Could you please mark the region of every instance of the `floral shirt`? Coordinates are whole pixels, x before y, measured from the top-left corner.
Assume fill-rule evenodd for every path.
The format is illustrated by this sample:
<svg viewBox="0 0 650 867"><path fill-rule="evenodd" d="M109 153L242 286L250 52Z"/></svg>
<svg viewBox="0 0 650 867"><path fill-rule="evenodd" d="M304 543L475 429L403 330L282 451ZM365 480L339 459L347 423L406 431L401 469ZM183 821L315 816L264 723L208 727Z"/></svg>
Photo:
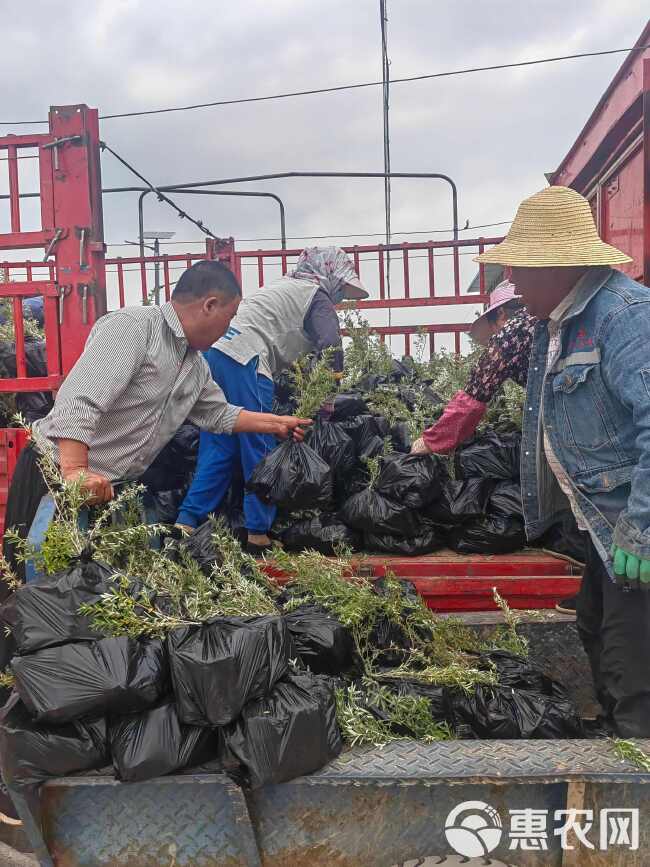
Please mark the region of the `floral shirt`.
<svg viewBox="0 0 650 867"><path fill-rule="evenodd" d="M464 390L469 396L482 403L489 403L507 380L512 380L525 388L527 380L529 361L536 319L523 308L515 313L497 333L493 335L470 375Z"/></svg>

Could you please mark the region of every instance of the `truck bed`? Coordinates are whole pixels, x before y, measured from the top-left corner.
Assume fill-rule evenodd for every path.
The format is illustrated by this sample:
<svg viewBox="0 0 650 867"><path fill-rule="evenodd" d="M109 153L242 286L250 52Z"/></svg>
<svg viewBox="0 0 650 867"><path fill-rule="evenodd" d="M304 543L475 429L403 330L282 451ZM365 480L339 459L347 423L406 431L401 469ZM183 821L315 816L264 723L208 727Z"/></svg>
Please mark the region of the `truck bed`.
<svg viewBox="0 0 650 867"><path fill-rule="evenodd" d="M528 549L520 552L506 555L462 555L449 550L442 550L433 554L414 557L382 555L368 555L358 562L364 571L378 577L390 572L399 578L411 581L430 609L439 612L456 612L489 611L496 609L492 592L495 587L513 609L553 609L558 600L575 594L579 590L582 567L573 561L535 549ZM266 571L282 584L289 578L270 565Z"/></svg>

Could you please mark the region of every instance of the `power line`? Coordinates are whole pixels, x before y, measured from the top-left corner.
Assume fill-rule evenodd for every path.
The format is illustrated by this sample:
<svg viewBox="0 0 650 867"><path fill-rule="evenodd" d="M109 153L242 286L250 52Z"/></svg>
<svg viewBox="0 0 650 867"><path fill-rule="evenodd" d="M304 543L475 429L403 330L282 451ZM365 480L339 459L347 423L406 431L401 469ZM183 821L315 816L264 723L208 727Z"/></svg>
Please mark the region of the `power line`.
<svg viewBox="0 0 650 867"><path fill-rule="evenodd" d="M102 150L106 150L140 180L148 186L150 190L156 194L158 201L167 203L175 210L181 219L187 219L198 228L206 235L212 237L216 237L213 232L200 221L193 218L185 211L178 206L173 200L154 185L131 165L104 142L100 141L99 143Z"/></svg>
<svg viewBox="0 0 650 867"><path fill-rule="evenodd" d="M186 111L230 105L252 103L374 87L383 86L384 81L370 81L357 83L298 91L287 92L268 95L233 99L226 99L210 102L187 105L100 115L100 119L117 119ZM388 84L400 84L448 77L532 66L569 60L613 55L623 53L645 51L650 45L638 46L557 56L517 62L477 67L471 67L434 73L391 79ZM47 120L0 121L0 125L16 126L48 124Z"/></svg>
<svg viewBox="0 0 650 867"><path fill-rule="evenodd" d="M319 240L336 238L375 237L383 237L385 232L366 232L362 233L341 233L305 236L287 236L286 240ZM393 235L440 234L451 234L453 230L449 229L431 229L400 231L393 230ZM511 220L462 227L458 231L472 231L477 229L488 228L511 224ZM242 243L281 241L279 237L236 238L236 241ZM189 240L161 241L161 245L169 245L204 244L202 239ZM130 246L122 242L106 242L109 247Z"/></svg>

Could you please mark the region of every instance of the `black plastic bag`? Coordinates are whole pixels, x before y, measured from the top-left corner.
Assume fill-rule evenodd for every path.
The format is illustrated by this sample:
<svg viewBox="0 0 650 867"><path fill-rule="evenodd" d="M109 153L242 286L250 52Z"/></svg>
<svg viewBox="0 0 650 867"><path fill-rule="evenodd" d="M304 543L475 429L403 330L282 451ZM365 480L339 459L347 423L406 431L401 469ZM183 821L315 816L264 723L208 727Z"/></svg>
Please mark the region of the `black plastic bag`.
<svg viewBox="0 0 650 867"><path fill-rule="evenodd" d="M498 516L487 516L450 529L447 539L450 548L460 554L503 554L518 551L526 545L526 534L522 520L515 518L506 518Z"/></svg>
<svg viewBox="0 0 650 867"><path fill-rule="evenodd" d="M110 750L117 779L126 782L135 782L161 776L216 759L219 749L218 735L209 728L184 725L179 719L174 701L166 700L153 708L140 713L114 718L109 725L109 738Z"/></svg>
<svg viewBox="0 0 650 867"><path fill-rule="evenodd" d="M391 535L414 536L419 532L422 523L418 514L400 504L395 503L371 488L367 488L359 493L352 496L345 502L340 511L341 517L346 524L358 530L376 535L384 533Z"/></svg>
<svg viewBox="0 0 650 867"><path fill-rule="evenodd" d="M337 675L351 667L354 661L354 643L350 631L337 620L326 608L316 604L304 604L283 616L291 635L296 652L311 671L317 674L326 674Z"/></svg>
<svg viewBox="0 0 650 867"><path fill-rule="evenodd" d="M223 730L226 751L232 754L244 768L250 788L258 788L265 785L286 782L300 776L316 771L338 756L343 746L336 719L336 710L333 686L326 677L305 673L292 675L277 684L266 698L252 702L244 708L240 718L232 725Z"/></svg>
<svg viewBox="0 0 650 867"><path fill-rule="evenodd" d="M333 495L333 481L330 466L304 442L299 443L290 438L273 450L257 465L246 486L248 490L255 494L265 503L290 508L294 510L323 507L331 503Z"/></svg>
<svg viewBox="0 0 650 867"><path fill-rule="evenodd" d="M337 492L336 504L340 507L352 496L359 493L368 488L370 481L370 475L365 465L359 465L353 470L343 479L338 487Z"/></svg>
<svg viewBox="0 0 650 867"><path fill-rule="evenodd" d="M452 526L486 515L489 499L495 485L494 480L475 478L464 481L448 480L442 487L439 497L426 508L426 516L442 525Z"/></svg>
<svg viewBox="0 0 650 867"><path fill-rule="evenodd" d="M51 391L42 392L20 392L15 395L16 410L24 419L29 424L46 416L52 408L54 403ZM24 345L25 349L26 371L28 377L39 377L47 375L47 367L45 345L45 341L26 337ZM14 341L0 341L0 376L14 378L17 374L16 368L15 345ZM13 419L9 417L6 421L6 426L13 426Z"/></svg>
<svg viewBox="0 0 650 867"><path fill-rule="evenodd" d="M224 726L236 719L246 704L265 695L287 671L291 654L291 638L285 622L280 616L264 616L256 618L216 618L204 624L179 628L169 633L167 642L173 687L181 721L189 725L206 726Z"/></svg>
<svg viewBox="0 0 650 867"><path fill-rule="evenodd" d="M342 478L356 466L356 455L354 443L341 425L336 423L320 421L315 424L309 436L308 445L334 472L336 478Z"/></svg>
<svg viewBox="0 0 650 867"><path fill-rule="evenodd" d="M390 429L391 444L394 450L399 453L409 454L412 446L412 439L410 433L408 422L396 422Z"/></svg>
<svg viewBox="0 0 650 867"><path fill-rule="evenodd" d="M474 439L456 453L456 475L458 479L466 479L476 477L500 480L511 480L518 479L520 474L520 457L521 433L510 433L500 434L493 431L487 431Z"/></svg>
<svg viewBox="0 0 650 867"><path fill-rule="evenodd" d="M187 492L187 486L184 487L171 490L160 491L153 495L153 502L156 512L156 519L159 524L175 524L181 505Z"/></svg>
<svg viewBox="0 0 650 867"><path fill-rule="evenodd" d="M212 573L213 569L222 564L222 558L215 546L212 537L214 531L214 527L212 521L208 520L201 525L188 536L184 537L179 544L196 562L200 567L203 573L209 577Z"/></svg>
<svg viewBox="0 0 650 867"><path fill-rule="evenodd" d="M505 481L497 484L489 498L488 509L488 514L509 518L518 518L523 521L523 509L522 502L521 487L519 482L509 482Z"/></svg>
<svg viewBox="0 0 650 867"><path fill-rule="evenodd" d="M0 610L0 620L10 628L16 644L17 654L24 655L45 648L74 641L92 641L103 636L92 627L90 618L79 613L79 607L85 603L91 604L100 601L102 594L108 592L114 570L103 564L79 559L65 571L52 576L45 576L36 582L23 585L10 597Z"/></svg>
<svg viewBox="0 0 650 867"><path fill-rule="evenodd" d="M185 422L177 431L172 439L168 442L145 472L140 479L150 493L155 494L161 491L167 491L181 488L189 484L195 469L198 455L200 431L195 425Z"/></svg>
<svg viewBox="0 0 650 867"><path fill-rule="evenodd" d="M364 534L364 547L367 552L393 554L408 556L415 556L428 554L445 547L446 543L446 535L445 528L432 524L427 523L420 529L416 535L407 537L391 535L384 533L380 534L368 533Z"/></svg>
<svg viewBox="0 0 650 867"><path fill-rule="evenodd" d="M353 549L359 549L361 540L359 533L344 524L337 514L323 513L288 525L278 536L287 550L300 551L307 549L311 549L326 555L333 555L338 546L344 545Z"/></svg>
<svg viewBox="0 0 650 867"><path fill-rule="evenodd" d="M410 509L421 509L440 497L443 484L447 478L446 470L440 458L432 454L392 455L392 459L384 462L375 485L375 490L384 496Z"/></svg>
<svg viewBox="0 0 650 867"><path fill-rule="evenodd" d="M358 455L358 459L363 462L367 461L369 459L383 455L385 448L384 440L379 435L374 435L365 440L359 450Z"/></svg>
<svg viewBox="0 0 650 867"><path fill-rule="evenodd" d="M103 639L92 643L78 643L46 648L26 656L12 658L11 668L16 678L16 689L26 707L39 721L58 724L65 723L86 716L100 716L109 712L117 714L143 710L155 704L168 690L168 667L163 644L157 640L144 641L125 637Z"/></svg>
<svg viewBox="0 0 650 867"><path fill-rule="evenodd" d="M549 739L578 738L583 736L582 723L563 686L550 678L527 660L504 651L497 651L481 656L479 664L484 667L489 661L497 667L499 686L478 686L469 694L462 690L451 690L450 697L456 722L468 726L477 737L495 739Z"/></svg>
<svg viewBox="0 0 650 867"><path fill-rule="evenodd" d="M368 448L372 449L374 442L377 438L382 439L390 433L390 428L383 417L365 414L353 417L341 422L341 426L354 442L357 456L365 454Z"/></svg>
<svg viewBox="0 0 650 867"><path fill-rule="evenodd" d="M274 396L277 401L281 403L287 403L293 400L295 383L291 372L287 370L282 370L274 377Z"/></svg>
<svg viewBox="0 0 650 867"><path fill-rule="evenodd" d="M34 721L17 694L13 693L5 706L0 712L0 761L3 779L6 785L19 790L30 789L37 786L48 778L64 776L83 771L104 767L108 762L106 724L103 718L92 720L86 719L58 726L45 726Z"/></svg>
<svg viewBox="0 0 650 867"><path fill-rule="evenodd" d="M375 664L391 667L396 666L406 661L413 644L411 637L413 633L420 639L424 641L431 639L432 635L430 630L424 626L412 627L409 621L409 607L413 608L421 606L421 600L414 585L408 581L399 581L399 593L402 601L400 607L400 616L390 616L382 613L374 622L369 637L369 643L375 653ZM373 585L375 592L382 596L386 596L394 592L384 579L378 579Z"/></svg>
<svg viewBox="0 0 650 867"><path fill-rule="evenodd" d="M583 564L586 562L588 538L588 533L579 530L575 519L572 513L568 512L563 515L561 520L555 524L539 539L535 542L535 546L563 556L569 557Z"/></svg>
<svg viewBox="0 0 650 867"><path fill-rule="evenodd" d="M396 678L381 672L379 678L380 686L386 686L393 692L401 696L410 696L420 698L426 698L429 703L429 708L432 719L437 722L453 725L455 718L453 706L448 687L436 685L414 679Z"/></svg>
<svg viewBox="0 0 650 867"><path fill-rule="evenodd" d="M339 393L335 395L333 402L333 413L331 417L331 421L336 422L340 421L364 414L368 412L368 408L366 403L359 394L351 392L352 393Z"/></svg>

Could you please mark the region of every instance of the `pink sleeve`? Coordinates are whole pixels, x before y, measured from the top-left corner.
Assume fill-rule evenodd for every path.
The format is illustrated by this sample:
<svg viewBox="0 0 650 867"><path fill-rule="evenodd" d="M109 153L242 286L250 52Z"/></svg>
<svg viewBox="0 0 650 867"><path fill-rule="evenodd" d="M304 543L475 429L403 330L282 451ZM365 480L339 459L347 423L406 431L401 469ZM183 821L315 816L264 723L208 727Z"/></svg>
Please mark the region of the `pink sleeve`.
<svg viewBox="0 0 650 867"><path fill-rule="evenodd" d="M476 400L463 391L459 391L446 406L442 416L435 425L424 431L423 436L424 441L429 451L439 454L445 454L452 451L472 436L486 411L486 404Z"/></svg>

